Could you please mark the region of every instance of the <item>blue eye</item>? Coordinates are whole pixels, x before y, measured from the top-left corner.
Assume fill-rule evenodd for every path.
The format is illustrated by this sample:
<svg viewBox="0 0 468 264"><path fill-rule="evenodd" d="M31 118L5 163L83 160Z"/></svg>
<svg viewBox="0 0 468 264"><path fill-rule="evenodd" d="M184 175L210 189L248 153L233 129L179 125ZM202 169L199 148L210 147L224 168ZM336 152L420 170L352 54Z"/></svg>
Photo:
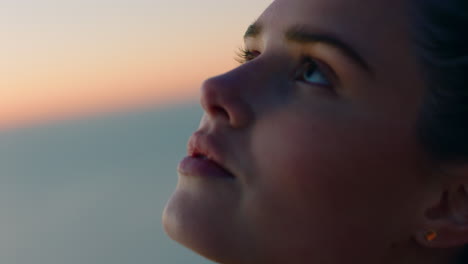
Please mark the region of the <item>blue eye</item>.
<svg viewBox="0 0 468 264"><path fill-rule="evenodd" d="M306 58L304 62L300 72L299 72L297 77L302 81L313 85L330 86L332 85L320 68L319 64L314 60L310 58Z"/></svg>

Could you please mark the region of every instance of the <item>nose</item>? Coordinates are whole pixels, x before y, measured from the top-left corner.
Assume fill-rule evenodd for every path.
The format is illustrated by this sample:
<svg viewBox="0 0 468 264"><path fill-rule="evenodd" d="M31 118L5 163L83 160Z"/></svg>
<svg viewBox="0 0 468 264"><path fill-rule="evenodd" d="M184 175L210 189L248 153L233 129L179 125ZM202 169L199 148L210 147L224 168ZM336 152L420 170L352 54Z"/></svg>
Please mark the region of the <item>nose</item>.
<svg viewBox="0 0 468 264"><path fill-rule="evenodd" d="M210 119L228 123L232 128L242 128L248 126L253 118L253 112L252 105L249 103L247 90L249 85L247 80L232 72L226 74L211 78L203 82L201 89L201 105Z"/></svg>

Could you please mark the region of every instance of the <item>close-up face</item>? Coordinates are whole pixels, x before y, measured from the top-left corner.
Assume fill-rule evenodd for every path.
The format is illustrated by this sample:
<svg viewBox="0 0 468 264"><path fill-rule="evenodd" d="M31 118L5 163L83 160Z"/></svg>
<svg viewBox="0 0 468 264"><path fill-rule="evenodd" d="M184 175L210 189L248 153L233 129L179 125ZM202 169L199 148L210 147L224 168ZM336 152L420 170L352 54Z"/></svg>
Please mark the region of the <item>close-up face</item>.
<svg viewBox="0 0 468 264"><path fill-rule="evenodd" d="M190 139L188 155L179 166L179 183L164 212L164 227L170 237L206 257L221 263L356 263L349 260L358 260L362 263L386 263L390 254L412 243L424 210L419 206L424 196L421 186L426 184L427 174L426 157L417 139L416 125L422 102L423 84L411 46L407 1L365 0L275 0L246 32L242 64L231 71L203 82L201 103L205 111L199 129Z"/></svg>

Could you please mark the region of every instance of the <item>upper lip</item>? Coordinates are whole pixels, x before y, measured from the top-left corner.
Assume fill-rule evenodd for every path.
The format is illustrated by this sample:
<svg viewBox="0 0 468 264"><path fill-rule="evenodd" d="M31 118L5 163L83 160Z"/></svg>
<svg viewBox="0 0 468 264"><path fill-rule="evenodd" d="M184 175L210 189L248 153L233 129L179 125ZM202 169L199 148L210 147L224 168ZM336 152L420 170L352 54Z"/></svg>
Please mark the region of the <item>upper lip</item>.
<svg viewBox="0 0 468 264"><path fill-rule="evenodd" d="M225 162L223 158L221 153L222 153L221 146L218 142L215 136L210 134L207 134L201 131L196 131L191 137L188 143L187 150L187 154L192 157L203 157L213 162L226 171L232 175L231 171L225 166Z"/></svg>

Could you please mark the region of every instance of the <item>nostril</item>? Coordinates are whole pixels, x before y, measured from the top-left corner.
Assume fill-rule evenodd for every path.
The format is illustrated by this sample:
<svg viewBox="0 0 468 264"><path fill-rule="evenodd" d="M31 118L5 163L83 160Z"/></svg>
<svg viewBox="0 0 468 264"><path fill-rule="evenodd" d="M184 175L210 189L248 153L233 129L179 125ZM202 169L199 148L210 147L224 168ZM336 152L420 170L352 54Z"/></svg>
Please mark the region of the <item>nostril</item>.
<svg viewBox="0 0 468 264"><path fill-rule="evenodd" d="M217 106L213 106L215 107L212 107L213 114L216 115L220 115L220 116L228 121L230 121L230 117L228 112L222 107Z"/></svg>

